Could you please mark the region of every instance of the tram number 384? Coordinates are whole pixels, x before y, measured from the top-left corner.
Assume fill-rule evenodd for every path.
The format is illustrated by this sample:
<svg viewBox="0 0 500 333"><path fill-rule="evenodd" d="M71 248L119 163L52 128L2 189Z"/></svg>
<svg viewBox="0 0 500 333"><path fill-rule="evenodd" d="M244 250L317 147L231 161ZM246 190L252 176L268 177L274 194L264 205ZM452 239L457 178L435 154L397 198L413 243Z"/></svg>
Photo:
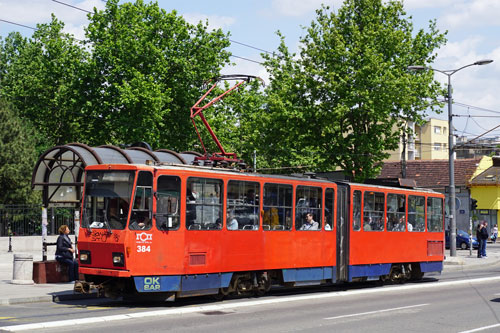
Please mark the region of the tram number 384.
<svg viewBox="0 0 500 333"><path fill-rule="evenodd" d="M151 249L149 245L148 246L142 245L143 246L139 245L137 247L137 252L151 252Z"/></svg>

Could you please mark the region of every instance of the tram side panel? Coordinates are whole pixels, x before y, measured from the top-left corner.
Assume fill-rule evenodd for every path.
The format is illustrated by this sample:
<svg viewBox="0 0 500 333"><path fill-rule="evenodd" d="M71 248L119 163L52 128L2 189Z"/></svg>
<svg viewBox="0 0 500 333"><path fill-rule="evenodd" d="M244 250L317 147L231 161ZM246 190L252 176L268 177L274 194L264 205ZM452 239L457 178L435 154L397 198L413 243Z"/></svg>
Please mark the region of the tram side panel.
<svg viewBox="0 0 500 333"><path fill-rule="evenodd" d="M388 190L358 187L353 186L351 192L351 213L350 234L349 281L358 278L378 279L379 277L389 275L393 266L401 267L405 270L404 264L414 264L413 268L424 273L441 271L444 258L443 248L443 218L441 212L438 231L429 231L430 227L431 214L424 204L420 210L421 215L417 225L414 214L405 209L400 215L400 220L404 221L402 229L396 222L389 223L390 219L398 216L387 204ZM399 194L407 203L410 195L423 198L423 202L427 203L428 194L393 190L389 193ZM381 201L383 197L383 210L377 209L370 205L369 199L374 193L379 195ZM442 201L442 195L433 195L436 199ZM376 218L380 218L380 221L372 221ZM375 199L372 203L376 205Z"/></svg>

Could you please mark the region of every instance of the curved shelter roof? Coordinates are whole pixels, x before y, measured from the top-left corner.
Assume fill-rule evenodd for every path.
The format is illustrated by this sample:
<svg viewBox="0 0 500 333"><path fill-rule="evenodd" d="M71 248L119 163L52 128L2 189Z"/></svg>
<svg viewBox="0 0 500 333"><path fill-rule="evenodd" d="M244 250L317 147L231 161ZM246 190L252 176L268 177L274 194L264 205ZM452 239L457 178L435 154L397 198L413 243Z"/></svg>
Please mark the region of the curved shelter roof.
<svg viewBox="0 0 500 333"><path fill-rule="evenodd" d="M202 155L194 152L177 153L171 150L163 149L152 151L142 147L132 147L124 149L115 146L107 145L96 147L92 147L79 143L71 143L66 145L53 147L42 154L35 165L32 176L32 188L42 190L44 206L55 205L78 205L80 201L84 170L86 166L100 164L145 164L148 159L160 163L191 164L195 157Z"/></svg>

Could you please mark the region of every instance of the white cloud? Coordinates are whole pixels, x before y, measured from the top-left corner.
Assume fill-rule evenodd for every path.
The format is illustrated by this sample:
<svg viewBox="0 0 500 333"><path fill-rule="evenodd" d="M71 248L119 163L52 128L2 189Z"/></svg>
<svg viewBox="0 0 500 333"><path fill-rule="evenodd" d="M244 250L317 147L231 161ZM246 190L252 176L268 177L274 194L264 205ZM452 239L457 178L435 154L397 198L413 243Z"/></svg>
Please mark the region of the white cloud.
<svg viewBox="0 0 500 333"><path fill-rule="evenodd" d="M65 32L74 34L76 38L83 38L83 27L88 24L87 13L49 0L11 1L0 1L0 13L2 13L2 17L16 23L22 24L33 27L40 23L50 23L52 13L61 21L65 23ZM89 0L79 1L65 0L61 2L67 3L76 7L91 11L95 8L102 9L106 6L101 0ZM11 30L17 30L13 25Z"/></svg>
<svg viewBox="0 0 500 333"><path fill-rule="evenodd" d="M498 124L493 118L477 117L487 115L491 116L493 114L473 108L477 107L491 110L500 111L500 104L498 90L498 79L500 71L500 47L484 54L477 52L478 46L484 39L481 37L475 36L454 43L450 43L442 48L439 53L439 57L431 67L443 70L454 70L482 59L494 59L493 63L482 66L472 66L464 69L452 75L451 80L453 91L453 99L455 103L461 103L473 106L470 108L458 105L453 106L454 122L454 126L459 133L474 133L478 135L485 132ZM435 72L435 78L445 86L447 83L447 77L441 73ZM492 132L487 136L499 135L499 132ZM459 117L466 114L473 118Z"/></svg>
<svg viewBox="0 0 500 333"><path fill-rule="evenodd" d="M439 20L440 25L446 26L448 28L456 28L486 26L500 26L500 22L498 19L498 15L500 12L500 0L468 0L470 1L459 2L455 2L444 12L442 17Z"/></svg>
<svg viewBox="0 0 500 333"><path fill-rule="evenodd" d="M272 0L272 8L280 14L286 16L301 16L309 13L315 10L320 8L322 4L328 5L334 9L338 9L342 4L344 0L280 0Z"/></svg>
<svg viewBox="0 0 500 333"><path fill-rule="evenodd" d="M458 1L459 0L404 0L404 6L406 10L414 9L427 8L440 8L447 7Z"/></svg>
<svg viewBox="0 0 500 333"><path fill-rule="evenodd" d="M203 14L199 13L187 13L183 15L184 19L188 22L192 24L198 24L201 20L204 24L208 19L209 29L224 29L232 25L236 21L235 18L226 16L208 15Z"/></svg>
<svg viewBox="0 0 500 333"><path fill-rule="evenodd" d="M478 56L476 53L476 51L484 40L483 36L469 36L462 40L454 42L449 42L438 50L438 57L435 64L441 65L442 64L446 64L446 67L460 67L465 63L476 62Z"/></svg>

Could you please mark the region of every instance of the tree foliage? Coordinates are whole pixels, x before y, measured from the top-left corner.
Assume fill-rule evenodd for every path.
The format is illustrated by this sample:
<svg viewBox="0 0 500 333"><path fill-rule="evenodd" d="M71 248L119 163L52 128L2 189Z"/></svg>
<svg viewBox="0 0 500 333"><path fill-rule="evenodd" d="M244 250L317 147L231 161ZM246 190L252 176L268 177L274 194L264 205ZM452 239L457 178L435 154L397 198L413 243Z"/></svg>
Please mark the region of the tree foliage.
<svg viewBox="0 0 500 333"><path fill-rule="evenodd" d="M229 44L228 38L220 29L208 31L208 23L189 24L174 11L167 13L155 3L145 3L141 0L131 3L118 4L119 0L111 0L106 2L106 9L89 14L90 23L86 30L86 40L78 41L63 32L64 24L54 17L49 24L41 24L31 38L23 41L18 34L10 36L3 46L0 67L1 78L0 95L10 101L43 133L55 144L63 144L76 141L92 145L133 143L139 141L146 141L156 148L169 148L183 150L191 148L196 136L190 127L189 109L200 95L202 86L205 81L219 74L220 69L229 61L229 53L224 50Z"/></svg>
<svg viewBox="0 0 500 333"><path fill-rule="evenodd" d="M18 116L4 101L0 100L0 189L0 203L5 204L15 204L35 202L39 198L36 193L32 192L30 183L32 171L36 160L36 154L35 147L36 145L35 136L29 125L22 121Z"/></svg>
<svg viewBox="0 0 500 333"><path fill-rule="evenodd" d="M184 150L191 148L195 137L189 117L189 109L200 95L202 85L207 80L218 75L221 68L228 62L229 54L225 49L229 44L227 37L219 30L208 31L207 24L191 25L175 12L167 13L155 3L147 4L140 0L118 6L118 0L107 1L106 9L90 16L91 21L87 30L88 44L92 49L85 109L103 120L96 127L96 141L124 142L145 141L156 147Z"/></svg>
<svg viewBox="0 0 500 333"><path fill-rule="evenodd" d="M63 33L64 24L53 17L51 23L38 25L38 29L29 40L22 40L18 34L12 34L7 38L3 52L8 60L1 82L1 95L20 111L20 115L31 121L35 127L49 139L51 143L57 145L80 140L85 137L85 126L86 116L81 111L82 97L81 76L86 60L87 54L70 35Z"/></svg>
<svg viewBox="0 0 500 333"><path fill-rule="evenodd" d="M225 99L222 103L204 113L228 152L233 150L249 162L256 149L259 168L293 167L318 171L330 171L339 167L359 180L375 176L382 160L389 155L385 152L397 147L401 130L407 122L418 122L422 120L428 107L434 105L441 90L430 72L417 75L406 70L408 65L432 63L436 55L434 51L445 42L445 35L436 30L435 22L430 22L428 31L414 31L411 18L406 16L401 2L377 0L346 0L337 12L323 6L301 39L299 54L290 53L283 36L277 52L272 55L264 55L266 68L270 75L270 85L264 89L256 82ZM1 42L0 73L0 96L14 105L20 116L32 123L44 139L44 145L63 144L76 141L93 145L132 143L145 140L155 148L170 148L178 151L193 150L197 140L189 118L190 108L204 93L204 82L219 75L221 68L229 62L228 35L219 30L208 30L208 23L189 24L174 11L167 13L155 3L146 3L141 0L119 4L119 0L109 0L104 10L90 13L85 40L79 41L63 33L64 24L54 17L50 23L40 25L31 38L26 39L17 34L12 34ZM218 150L210 143L210 151Z"/></svg>
<svg viewBox="0 0 500 333"><path fill-rule="evenodd" d="M339 167L359 181L376 176L382 160L388 157L387 151L397 148L401 129L407 121L420 122L426 110L436 100L441 90L438 83L433 81L432 74L416 75L406 70L409 65L431 63L435 57L435 50L445 42L445 37L436 30L435 22L430 23L428 33L421 30L414 34L411 19L406 17L401 2L376 0L346 0L337 13L324 6L318 10L316 20L308 27L306 36L301 39L300 55L290 53L283 40L275 56L267 55L266 63L271 79L271 84L267 90L267 120L261 146L270 147L265 152L265 160L274 165L310 166L316 170L332 170Z"/></svg>

